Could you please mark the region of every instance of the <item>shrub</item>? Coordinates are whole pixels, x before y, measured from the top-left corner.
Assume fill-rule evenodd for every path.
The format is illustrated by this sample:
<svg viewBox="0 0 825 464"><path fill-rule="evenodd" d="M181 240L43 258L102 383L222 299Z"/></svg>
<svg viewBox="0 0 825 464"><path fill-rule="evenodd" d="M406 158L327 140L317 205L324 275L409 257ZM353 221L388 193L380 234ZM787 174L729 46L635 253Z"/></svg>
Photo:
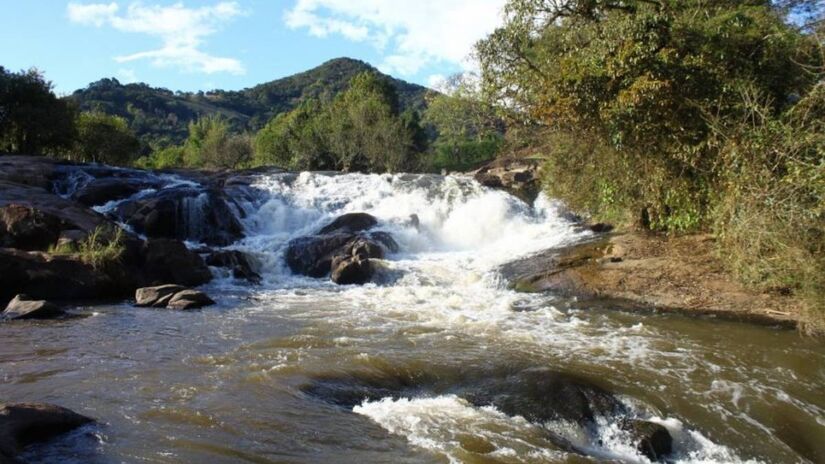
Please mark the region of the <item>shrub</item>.
<svg viewBox="0 0 825 464"><path fill-rule="evenodd" d="M110 265L119 261L124 251L124 247L122 243L123 237L123 230L118 227L114 230L108 227L103 226L99 226L77 245L56 245L50 248L49 253L59 255L65 255L74 257L98 270Z"/></svg>

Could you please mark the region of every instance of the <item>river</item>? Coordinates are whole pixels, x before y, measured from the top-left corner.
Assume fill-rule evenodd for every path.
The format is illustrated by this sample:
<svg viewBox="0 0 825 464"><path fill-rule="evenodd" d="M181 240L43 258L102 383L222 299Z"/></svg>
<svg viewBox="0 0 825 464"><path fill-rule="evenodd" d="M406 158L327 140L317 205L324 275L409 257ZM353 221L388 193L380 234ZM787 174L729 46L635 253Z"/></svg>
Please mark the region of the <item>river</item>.
<svg viewBox="0 0 825 464"><path fill-rule="evenodd" d="M551 294L524 294L511 291L497 271L501 265L534 252L583 240L590 235L565 219L562 208L543 197L530 206L505 193L481 187L471 179L458 176L301 173L261 175L254 184L259 199L246 204L245 239L228 247L249 252L260 264L263 281L259 286L237 281L215 269L218 278L204 288L219 304L199 311L179 312L131 307L128 303L73 308L78 317L55 321L9 323L0 326L0 398L13 402L47 400L102 421L23 455L32 462L126 463L444 463L646 462L607 416L588 435L566 423L535 424L488 406L475 406L454 393L428 392L363 400L353 408L338 406L309 393L306 387L323 378L438 379L443 383L473 383L485 375L514 368L549 368L587 378L616 394L636 416L666 425L675 441L670 463L825 462L825 345L792 332L746 324L673 315L620 312ZM284 245L292 238L311 233L341 213L365 211L379 218L379 229L391 232L402 248L382 261L376 282L361 286L338 286L326 280L292 275L283 262ZM589 450L589 458L561 450L546 438L549 429Z"/></svg>

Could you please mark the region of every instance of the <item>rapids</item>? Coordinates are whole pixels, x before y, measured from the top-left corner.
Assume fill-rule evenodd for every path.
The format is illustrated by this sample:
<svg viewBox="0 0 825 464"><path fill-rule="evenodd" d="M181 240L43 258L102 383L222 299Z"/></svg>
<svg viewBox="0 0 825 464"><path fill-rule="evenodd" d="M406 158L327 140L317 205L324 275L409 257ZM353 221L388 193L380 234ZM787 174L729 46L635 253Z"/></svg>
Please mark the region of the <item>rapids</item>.
<svg viewBox="0 0 825 464"><path fill-rule="evenodd" d="M402 394L362 400L352 408L331 404L306 393L306 385L321 377L405 379L436 378L442 383L469 384L481 373L518 366L550 368L591 379L617 395L635 416L665 425L675 440L669 463L825 462L825 346L791 332L730 322L667 315L618 312L551 294L525 294L511 291L496 269L507 262L539 251L584 240L590 235L568 220L562 206L541 196L533 206L462 176L286 173L257 176L250 195L238 201L246 238L226 248L245 251L258 262L263 282L254 286L212 269L218 278L204 289L220 304L197 312L165 312L122 304L75 308L81 317L54 322L30 322L0 325L0 400L54 402L102 420L103 425L87 427L55 443L30 450L25 456L33 462L115 463L242 462L264 463L367 462L539 463L616 461L646 462L610 417L598 417L596 430L581 430L571 423L532 423L489 406L477 406L453 393L410 390ZM328 280L292 275L283 261L284 246L290 239L311 233L346 212L368 212L379 219L378 229L393 234L401 250L381 261L375 282L362 286L337 286ZM562 451L546 438L549 430L588 451L588 457ZM116 206L108 203L97 210L105 213Z"/></svg>

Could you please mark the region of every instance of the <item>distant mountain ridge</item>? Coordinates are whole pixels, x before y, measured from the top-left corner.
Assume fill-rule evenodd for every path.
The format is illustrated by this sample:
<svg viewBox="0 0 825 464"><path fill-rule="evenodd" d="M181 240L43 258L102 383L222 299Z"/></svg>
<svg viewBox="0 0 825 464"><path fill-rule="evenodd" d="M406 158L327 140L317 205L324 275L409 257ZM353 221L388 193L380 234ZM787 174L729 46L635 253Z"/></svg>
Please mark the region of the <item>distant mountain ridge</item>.
<svg viewBox="0 0 825 464"><path fill-rule="evenodd" d="M336 58L309 70L239 91L175 92L161 88L154 88L142 83L122 84L115 79L103 79L73 93L69 98L75 101L81 110L95 110L124 117L128 122L130 127L147 146L161 146L181 142L186 138L188 123L203 116L218 115L227 118L235 130L257 130L276 114L291 110L309 98L330 99L347 88L352 77L364 71L372 71L388 78L397 91L402 109L422 110L426 106L425 97L432 90L381 73L366 62L349 58Z"/></svg>

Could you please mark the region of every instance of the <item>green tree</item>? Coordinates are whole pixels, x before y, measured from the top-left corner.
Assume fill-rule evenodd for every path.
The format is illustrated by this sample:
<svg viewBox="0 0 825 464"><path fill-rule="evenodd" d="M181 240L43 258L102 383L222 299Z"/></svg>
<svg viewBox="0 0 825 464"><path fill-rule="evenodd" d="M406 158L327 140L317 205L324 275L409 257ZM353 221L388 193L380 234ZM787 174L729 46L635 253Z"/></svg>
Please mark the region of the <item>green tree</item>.
<svg viewBox="0 0 825 464"><path fill-rule="evenodd" d="M125 165L130 164L138 157L141 147L139 142L129 128L125 119L97 112L83 112L78 115L76 122L77 130L77 138L72 149L68 151L68 157L76 161L95 162L117 165Z"/></svg>
<svg viewBox="0 0 825 464"><path fill-rule="evenodd" d="M183 158L185 166L215 169L232 169L248 165L252 160L252 144L251 137L246 134L231 134L230 125L226 119L214 116L209 116L190 123L189 128L189 135L184 145L184 154Z"/></svg>
<svg viewBox="0 0 825 464"><path fill-rule="evenodd" d="M0 67L0 151L33 155L46 154L54 154L71 147L76 134L74 125L75 109L70 103L54 95L51 82L45 80L44 75L35 69L14 73Z"/></svg>
<svg viewBox="0 0 825 464"><path fill-rule="evenodd" d="M271 119L258 133L255 138L255 165L276 165L287 169L302 170L335 169L335 161L331 158L327 145L327 139L324 130L324 124L326 120L326 108L317 100L312 99L305 102L292 111L280 114Z"/></svg>

